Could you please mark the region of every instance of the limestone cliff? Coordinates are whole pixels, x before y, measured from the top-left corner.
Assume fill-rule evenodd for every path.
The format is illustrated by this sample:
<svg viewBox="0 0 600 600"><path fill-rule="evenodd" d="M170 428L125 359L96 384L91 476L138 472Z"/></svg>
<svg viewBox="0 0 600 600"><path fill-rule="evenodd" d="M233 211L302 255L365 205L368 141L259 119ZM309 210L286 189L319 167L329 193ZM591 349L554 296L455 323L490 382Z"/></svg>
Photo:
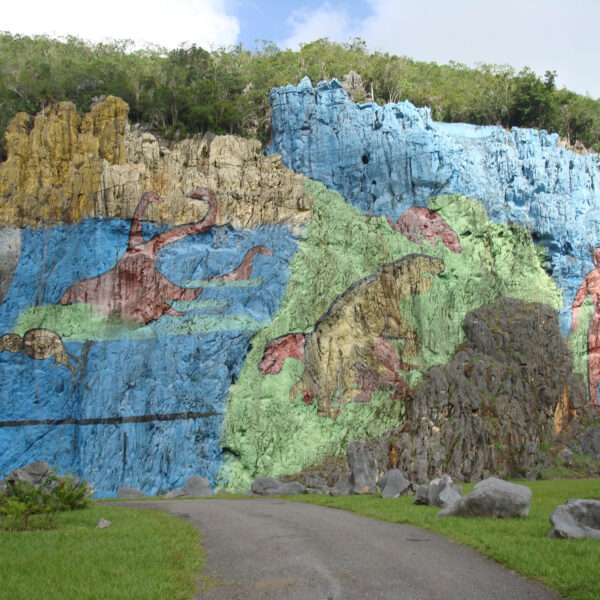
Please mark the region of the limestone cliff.
<svg viewBox="0 0 600 600"><path fill-rule="evenodd" d="M217 224L247 227L270 223L283 223L296 228L311 219L311 200L304 192L304 178L283 167L278 156L262 156L260 142L231 136L218 136L210 142L206 139L190 139L177 143L170 149L161 146L152 134L133 135L127 120L128 106L121 99L109 97L80 118L73 103L57 103L34 118L30 129L31 118L23 113L16 116L7 129L7 159L0 167L0 223L16 226L73 223L89 218L131 218L142 193L151 190L161 195L166 201L148 208L144 216L146 220L177 225L202 220L207 207L186 199L185 194L200 185L214 190L218 203Z"/></svg>

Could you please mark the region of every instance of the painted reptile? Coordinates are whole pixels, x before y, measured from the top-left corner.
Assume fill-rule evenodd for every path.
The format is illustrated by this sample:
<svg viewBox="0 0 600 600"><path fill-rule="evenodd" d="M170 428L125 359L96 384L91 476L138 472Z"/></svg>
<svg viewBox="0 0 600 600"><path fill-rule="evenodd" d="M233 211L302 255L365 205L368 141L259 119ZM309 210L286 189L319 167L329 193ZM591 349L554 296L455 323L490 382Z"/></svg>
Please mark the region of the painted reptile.
<svg viewBox="0 0 600 600"><path fill-rule="evenodd" d="M281 370L285 358L296 358L305 362L303 377L290 389L290 400L300 394L308 405L316 397L318 415L336 418L341 412L345 403L358 401L368 402L377 387L386 387L394 390L393 397L410 396L411 389L399 372L419 368L406 362L418 355L418 340L416 332L401 315L399 303L402 297L426 293L433 283L432 275L437 275L445 269L442 259L412 253L399 260L382 266L373 274L354 283L332 303L326 313L319 318L310 334L291 333L272 340L267 344L259 368L262 374L275 374ZM400 340L404 342L402 358L398 357L391 340Z"/></svg>
<svg viewBox="0 0 600 600"><path fill-rule="evenodd" d="M161 202L162 198L154 192L147 192L142 196L132 219L127 249L111 269L95 277L78 281L68 288L60 299L60 304L87 303L103 315L118 314L124 319L139 324L147 324L163 315L180 316L184 314L172 308L169 303L178 300L194 300L203 292L202 288L185 288L172 283L157 268L158 252L167 245L186 237L207 231L214 225L217 213L217 204L213 192L206 188L198 187L187 197L208 202L211 207L202 221L173 228L146 241L142 234L142 216L147 205L152 202ZM240 265L230 273L207 280L237 281L248 278L251 274L254 254L274 255L266 246L257 246L248 250Z"/></svg>

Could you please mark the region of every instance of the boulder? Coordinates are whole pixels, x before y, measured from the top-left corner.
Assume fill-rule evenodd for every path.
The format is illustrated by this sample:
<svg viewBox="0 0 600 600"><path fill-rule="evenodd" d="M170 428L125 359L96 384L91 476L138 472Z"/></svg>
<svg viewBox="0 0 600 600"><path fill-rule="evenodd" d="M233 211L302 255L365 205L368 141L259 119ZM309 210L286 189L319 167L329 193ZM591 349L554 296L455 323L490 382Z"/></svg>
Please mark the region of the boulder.
<svg viewBox="0 0 600 600"><path fill-rule="evenodd" d="M107 520L101 517L96 527L96 529L103 529L108 527L111 526L112 522Z"/></svg>
<svg viewBox="0 0 600 600"><path fill-rule="evenodd" d="M250 490L253 494L264 495L275 495L279 493L278 491L282 484L279 480L269 477L260 477L255 479L251 486L251 490Z"/></svg>
<svg viewBox="0 0 600 600"><path fill-rule="evenodd" d="M462 487L452 484L443 489L439 494L438 499L440 507L447 507L453 504L461 499L462 495Z"/></svg>
<svg viewBox="0 0 600 600"><path fill-rule="evenodd" d="M373 494L377 493L377 487L376 483L377 477L377 464L372 453L370 451L366 440L362 439L357 441L350 441L347 451L347 459L349 467L351 471L350 481L352 485L351 493L356 494Z"/></svg>
<svg viewBox="0 0 600 600"><path fill-rule="evenodd" d="M490 477L476 484L471 493L445 508L437 514L438 517L451 516L494 517L523 517L528 515L531 501L532 493L528 487L504 481L494 477Z"/></svg>
<svg viewBox="0 0 600 600"><path fill-rule="evenodd" d="M216 495L231 495L229 491L227 489L223 488L219 488L216 492Z"/></svg>
<svg viewBox="0 0 600 600"><path fill-rule="evenodd" d="M181 489L174 489L169 491L163 496L166 498L173 498L184 497L188 495Z"/></svg>
<svg viewBox="0 0 600 600"><path fill-rule="evenodd" d="M8 476L6 480L8 482L26 482L36 487L38 487L44 483L51 473L51 469L48 463L44 461L37 461L13 470Z"/></svg>
<svg viewBox="0 0 600 600"><path fill-rule="evenodd" d="M413 504L418 505L429 505L428 486L424 485L421 485L416 488Z"/></svg>
<svg viewBox="0 0 600 600"><path fill-rule="evenodd" d="M143 492L137 488L125 486L120 486L117 491L117 498L122 499L131 499L144 497Z"/></svg>
<svg viewBox="0 0 600 600"><path fill-rule="evenodd" d="M553 527L552 531L548 534L549 537L583 539L584 538L593 538L600 539L600 501L596 500L570 499L564 504L559 506L554 510L549 519Z"/></svg>
<svg viewBox="0 0 600 600"><path fill-rule="evenodd" d="M455 486L452 479L449 475L445 474L432 480L428 489L428 504L431 506L439 506L441 507L449 505L451 498L462 497L462 490L459 486ZM445 492L444 498L447 499L445 503L441 496Z"/></svg>
<svg viewBox="0 0 600 600"><path fill-rule="evenodd" d="M185 495L190 496L198 496L203 497L212 495L212 490L209 482L207 478L196 476L192 476L187 479L185 484L182 489Z"/></svg>
<svg viewBox="0 0 600 600"><path fill-rule="evenodd" d="M410 487L410 483L399 469L391 469L376 482L378 487L381 489L381 498L394 498L400 496Z"/></svg>
<svg viewBox="0 0 600 600"><path fill-rule="evenodd" d="M298 482L291 482L287 483L282 483L278 489L276 494L284 495L306 494L306 487Z"/></svg>

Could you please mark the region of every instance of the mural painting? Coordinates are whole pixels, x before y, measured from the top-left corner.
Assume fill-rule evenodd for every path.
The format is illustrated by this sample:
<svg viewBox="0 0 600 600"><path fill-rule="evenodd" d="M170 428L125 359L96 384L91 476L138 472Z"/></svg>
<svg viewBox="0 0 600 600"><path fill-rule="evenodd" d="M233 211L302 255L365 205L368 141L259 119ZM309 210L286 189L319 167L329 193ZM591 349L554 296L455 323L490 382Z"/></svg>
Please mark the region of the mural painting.
<svg viewBox="0 0 600 600"><path fill-rule="evenodd" d="M317 320L313 330L302 339L301 334L293 333L268 343L259 368L262 374L273 374L280 371L283 360L282 352L290 350L289 356L303 360L305 364L303 376L290 390L291 401L300 394L307 405L316 397L319 416L337 417L347 402L370 402L373 392L380 387L393 389L395 398L410 396L411 389L399 372L419 368L404 361L418 355L418 339L416 331L406 321L399 311L399 302L404 296L427 293L434 280L429 276L438 274L444 270L444 262L438 258L421 255L411 255L379 268L375 274L356 282L330 306L327 312ZM397 356L391 340L403 342L402 359Z"/></svg>
<svg viewBox="0 0 600 600"><path fill-rule="evenodd" d="M595 268L587 273L576 294L572 307L572 331L577 332L579 324L579 312L582 305L587 296L591 296L594 306L594 313L589 325L587 336L587 355L589 390L589 406L600 406L598 387L600 382L600 247L596 247L592 252L592 257Z"/></svg>
<svg viewBox="0 0 600 600"><path fill-rule="evenodd" d="M176 227L145 241L142 234L142 217L145 209L149 203L163 201L156 192L148 192L143 195L136 209L131 225L127 249L114 267L99 276L77 282L70 287L59 300L61 305L85 303L90 305L102 315L119 314L123 319L146 325L162 315L181 316L185 313L173 309L169 302L194 300L203 292L202 288L185 288L172 283L157 269L157 259L159 251L166 246L186 237L205 232L214 225L217 212L217 203L212 191L199 186L187 196L193 199L207 201L211 207L202 222ZM247 279L251 275L253 258L256 253L273 256L272 252L263 245L249 249L239 267L225 275L208 279L208 281L236 281Z"/></svg>

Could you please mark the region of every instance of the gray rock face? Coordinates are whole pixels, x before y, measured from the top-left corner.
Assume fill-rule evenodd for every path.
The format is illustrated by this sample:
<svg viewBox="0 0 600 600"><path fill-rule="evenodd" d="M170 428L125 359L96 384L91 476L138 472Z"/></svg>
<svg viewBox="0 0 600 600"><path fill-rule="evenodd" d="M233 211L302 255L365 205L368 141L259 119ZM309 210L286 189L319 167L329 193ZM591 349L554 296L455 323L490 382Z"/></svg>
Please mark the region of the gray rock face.
<svg viewBox="0 0 600 600"><path fill-rule="evenodd" d="M590 427L583 432L579 438L581 445L581 451L589 455L594 461L600 461L600 425L597 425Z"/></svg>
<svg viewBox="0 0 600 600"><path fill-rule="evenodd" d="M107 520L101 517L96 527L96 529L103 529L108 527L111 526L112 522Z"/></svg>
<svg viewBox="0 0 600 600"><path fill-rule="evenodd" d="M549 537L568 538L580 539L587 538L593 538L600 539L600 501L594 500L570 499L564 504L559 506L554 510L549 519L553 527L552 531L549 533Z"/></svg>
<svg viewBox="0 0 600 600"><path fill-rule="evenodd" d="M122 499L133 499L137 498L144 497L143 492L137 488L125 486L120 486L117 491L117 498Z"/></svg>
<svg viewBox="0 0 600 600"><path fill-rule="evenodd" d="M421 485L416 488L413 504L418 505L429 505L428 490L428 486L424 485Z"/></svg>
<svg viewBox="0 0 600 600"><path fill-rule="evenodd" d="M438 517L453 516L492 517L523 517L528 515L531 501L532 493L528 487L504 481L493 476L478 483L468 495L440 511L437 515Z"/></svg>
<svg viewBox="0 0 600 600"><path fill-rule="evenodd" d="M574 433L573 419L583 415L586 393L580 376L573 373L573 354L559 330L557 312L547 306L505 298L466 314L463 326L467 337L465 345L457 351L449 363L432 367L416 390L410 406L407 423L399 430L392 432L399 457L398 468L402 469L413 482L422 483L443 473L449 473L455 481L480 481L487 471L503 478L525 474L532 476L550 464L550 456L539 447L543 444L552 446L557 438L557 431L568 437Z"/></svg>
<svg viewBox="0 0 600 600"><path fill-rule="evenodd" d="M366 440L362 439L357 441L351 441L348 446L347 453L347 458L351 473L350 481L352 485L352 494L373 494L377 493L377 489L376 482L378 473L377 470L377 464L372 453L369 450Z"/></svg>
<svg viewBox="0 0 600 600"><path fill-rule="evenodd" d="M343 496L351 494L353 487L349 480L344 480L340 479L331 490L331 496Z"/></svg>
<svg viewBox="0 0 600 600"><path fill-rule="evenodd" d="M389 471L376 482L378 487L382 490L381 494L382 498L393 498L398 497L408 490L410 483L399 469L393 469Z"/></svg>
<svg viewBox="0 0 600 600"><path fill-rule="evenodd" d="M251 492L255 494L262 495L274 495L279 493L278 491L282 483L276 479L269 477L260 477L255 479L251 486Z"/></svg>
<svg viewBox="0 0 600 600"><path fill-rule="evenodd" d="M51 473L51 469L48 463L44 461L37 461L16 469L9 474L6 480L8 482L26 482L38 487L44 483Z"/></svg>
<svg viewBox="0 0 600 600"><path fill-rule="evenodd" d="M194 497L198 496L203 497L212 495L212 490L209 482L207 478L197 476L193 476L188 478L185 484L182 489L185 495Z"/></svg>

